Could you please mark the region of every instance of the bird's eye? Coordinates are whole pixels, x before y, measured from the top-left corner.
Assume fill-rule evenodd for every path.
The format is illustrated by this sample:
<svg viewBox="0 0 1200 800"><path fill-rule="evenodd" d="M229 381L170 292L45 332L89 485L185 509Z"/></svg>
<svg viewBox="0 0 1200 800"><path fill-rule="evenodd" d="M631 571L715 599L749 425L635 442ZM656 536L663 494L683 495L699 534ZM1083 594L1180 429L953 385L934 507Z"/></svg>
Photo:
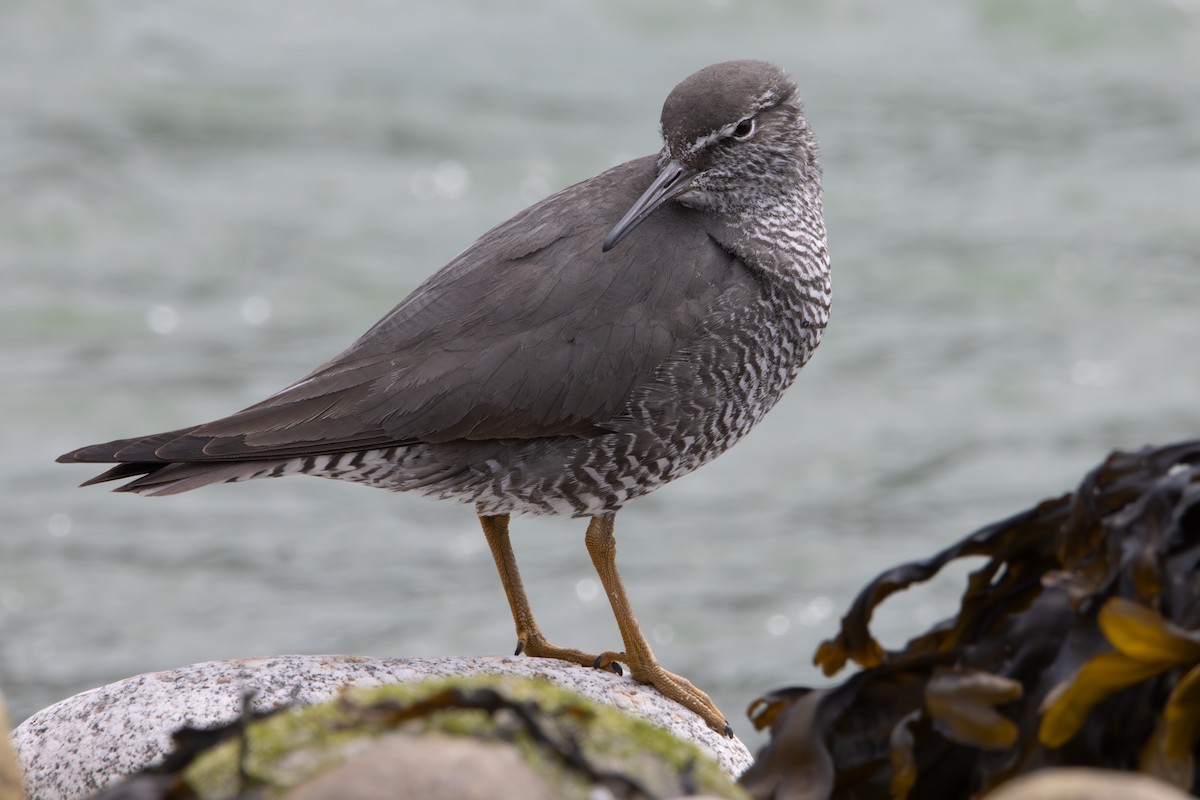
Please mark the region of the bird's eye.
<svg viewBox="0 0 1200 800"><path fill-rule="evenodd" d="M756 123L754 118L745 118L737 125L732 134L733 138L744 141L752 136L756 129Z"/></svg>

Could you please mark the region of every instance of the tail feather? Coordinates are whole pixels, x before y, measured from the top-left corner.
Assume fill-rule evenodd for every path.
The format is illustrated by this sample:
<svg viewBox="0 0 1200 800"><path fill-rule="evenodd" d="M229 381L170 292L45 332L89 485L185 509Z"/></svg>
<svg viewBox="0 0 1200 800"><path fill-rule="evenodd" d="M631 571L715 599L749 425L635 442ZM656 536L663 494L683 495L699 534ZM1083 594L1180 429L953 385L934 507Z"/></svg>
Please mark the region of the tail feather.
<svg viewBox="0 0 1200 800"><path fill-rule="evenodd" d="M277 461L182 463L152 463L140 462L119 464L81 484L86 486L133 477L135 479L115 488L114 492L129 492L145 496L169 495L188 491L210 484L243 480L283 473L277 469L291 462L286 459Z"/></svg>
<svg viewBox="0 0 1200 800"><path fill-rule="evenodd" d="M110 481L123 479L128 477L152 474L168 465L164 464L136 462L134 463L122 463L80 484L83 487ZM114 491L122 491L121 487Z"/></svg>
<svg viewBox="0 0 1200 800"><path fill-rule="evenodd" d="M113 491L134 493L146 496L176 494L214 483L240 480L264 475L290 459L189 462L172 461L157 456L157 450L165 444L193 431L193 427L146 436L124 439L83 447L60 456L55 460L60 463L116 463L113 467L81 484L85 486L130 478L135 479L117 487Z"/></svg>
<svg viewBox="0 0 1200 800"><path fill-rule="evenodd" d="M144 496L165 496L190 491L210 484L237 481L282 474L277 469L289 463L287 459L282 461L186 463L173 463L154 466L141 477L123 485L113 491L130 492ZM149 465L127 465L144 467ZM119 467L108 472L115 472Z"/></svg>

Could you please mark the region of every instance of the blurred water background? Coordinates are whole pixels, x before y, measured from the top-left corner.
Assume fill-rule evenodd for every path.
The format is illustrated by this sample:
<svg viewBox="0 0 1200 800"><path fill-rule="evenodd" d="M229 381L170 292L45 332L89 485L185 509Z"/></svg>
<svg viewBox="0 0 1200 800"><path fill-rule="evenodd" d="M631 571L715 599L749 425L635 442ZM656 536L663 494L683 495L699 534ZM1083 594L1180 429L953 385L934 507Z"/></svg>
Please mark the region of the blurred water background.
<svg viewBox="0 0 1200 800"><path fill-rule="evenodd" d="M259 400L337 352L482 231L551 191L658 148L655 125L666 92L694 69L721 59L753 57L777 61L796 78L822 146L835 289L833 319L824 344L788 396L749 439L712 465L631 506L618 517L619 560L639 618L663 663L709 690L743 737L755 739L742 710L760 692L787 684L821 682L809 661L860 585L886 566L930 553L985 523L1068 489L1110 450L1200 435L1200 1L854 0L442 3L193 0L8 0L0 4L0 412L0 681L16 720L74 692L137 673L214 659L303 652L409 656L511 653L510 615L472 509L314 479L254 482L157 500L73 488L94 471L52 464L55 455L84 444L206 421ZM601 651L620 642L584 550L581 520L517 520L513 539L541 625L553 642ZM878 619L885 642L896 645L954 607L963 574L894 600Z"/></svg>

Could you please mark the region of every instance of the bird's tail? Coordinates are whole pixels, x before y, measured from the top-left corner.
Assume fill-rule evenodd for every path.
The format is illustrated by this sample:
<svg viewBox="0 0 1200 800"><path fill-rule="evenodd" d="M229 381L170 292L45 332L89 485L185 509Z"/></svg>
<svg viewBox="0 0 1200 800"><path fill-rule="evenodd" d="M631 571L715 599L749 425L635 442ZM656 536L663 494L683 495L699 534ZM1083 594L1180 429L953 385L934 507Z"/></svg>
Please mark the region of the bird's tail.
<svg viewBox="0 0 1200 800"><path fill-rule="evenodd" d="M113 490L148 496L177 494L214 483L237 481L283 473L292 459L261 461L222 461L182 462L167 460L156 455L157 450L168 442L191 432L194 427L87 446L62 455L55 460L59 463L111 463L116 465L80 485L85 486L111 481L135 478Z"/></svg>

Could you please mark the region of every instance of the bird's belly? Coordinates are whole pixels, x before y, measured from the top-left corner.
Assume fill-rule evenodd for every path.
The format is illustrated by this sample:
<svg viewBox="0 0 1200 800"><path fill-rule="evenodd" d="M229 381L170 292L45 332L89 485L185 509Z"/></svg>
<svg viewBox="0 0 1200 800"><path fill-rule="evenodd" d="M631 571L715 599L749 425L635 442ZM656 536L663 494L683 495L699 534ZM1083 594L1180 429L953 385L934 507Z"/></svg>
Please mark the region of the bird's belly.
<svg viewBox="0 0 1200 800"><path fill-rule="evenodd" d="M545 514L587 516L616 511L632 498L643 495L702 463L699 453L680 453L678 448L647 431L639 435L615 433L586 438L564 436L524 440L460 441L382 449L361 453L356 467L324 469L322 464L305 473L397 491L416 491L436 498L476 504L481 513Z"/></svg>

